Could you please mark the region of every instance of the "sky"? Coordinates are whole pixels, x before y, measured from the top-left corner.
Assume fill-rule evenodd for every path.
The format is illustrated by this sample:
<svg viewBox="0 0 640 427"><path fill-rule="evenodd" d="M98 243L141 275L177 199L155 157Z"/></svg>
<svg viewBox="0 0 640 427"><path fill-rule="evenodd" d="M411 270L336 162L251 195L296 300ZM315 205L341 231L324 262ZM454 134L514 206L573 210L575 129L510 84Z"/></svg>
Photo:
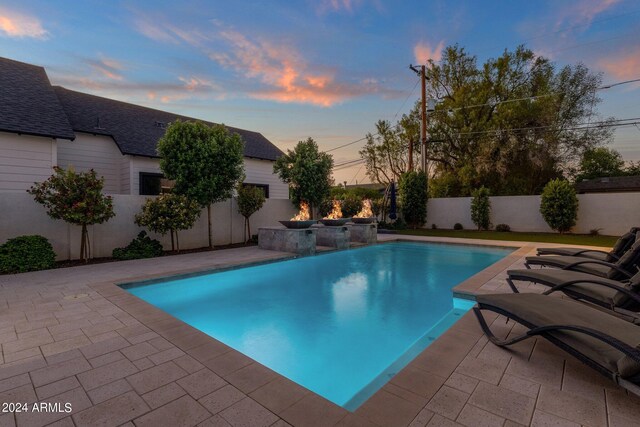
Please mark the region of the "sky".
<svg viewBox="0 0 640 427"><path fill-rule="evenodd" d="M561 66L581 62L595 72L603 73L604 84L640 78L640 0L544 0L482 1L436 0L408 1L370 0L170 1L23 0L19 2L0 0L0 56L44 66L53 84L77 90L259 132L285 151L300 141L312 136L324 151L363 138L380 118L394 122L410 109L418 98L417 77L407 66L440 59L443 48L456 42L477 56L480 63L522 43ZM600 115L621 118L640 117L640 84L628 84L601 91ZM640 127L617 128L612 146L627 160L640 160ZM369 182L363 166L357 165L334 172L334 180L351 184ZM364 141L331 152L337 164L357 158Z"/></svg>

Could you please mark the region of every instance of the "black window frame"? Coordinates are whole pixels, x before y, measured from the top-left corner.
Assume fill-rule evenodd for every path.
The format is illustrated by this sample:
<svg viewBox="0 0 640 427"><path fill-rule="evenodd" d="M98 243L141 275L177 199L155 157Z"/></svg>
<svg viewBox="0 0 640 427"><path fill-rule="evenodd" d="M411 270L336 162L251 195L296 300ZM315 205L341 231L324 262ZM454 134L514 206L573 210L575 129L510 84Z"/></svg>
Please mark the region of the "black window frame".
<svg viewBox="0 0 640 427"><path fill-rule="evenodd" d="M145 172L139 172L139 195L145 195L154 196L162 194L162 186L161 181L164 177L163 173ZM147 177L159 178L158 183L159 181L158 192L157 194L144 193L144 178L149 178Z"/></svg>
<svg viewBox="0 0 640 427"><path fill-rule="evenodd" d="M262 189L265 195L265 198L268 199L269 197L269 184L246 183L243 183L243 186L250 186Z"/></svg>

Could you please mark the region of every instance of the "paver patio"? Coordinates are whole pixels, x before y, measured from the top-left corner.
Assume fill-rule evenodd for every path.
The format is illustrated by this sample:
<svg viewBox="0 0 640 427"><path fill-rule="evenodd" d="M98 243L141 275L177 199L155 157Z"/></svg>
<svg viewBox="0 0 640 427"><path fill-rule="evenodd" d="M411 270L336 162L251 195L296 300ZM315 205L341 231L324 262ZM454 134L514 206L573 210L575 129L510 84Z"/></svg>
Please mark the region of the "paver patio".
<svg viewBox="0 0 640 427"><path fill-rule="evenodd" d="M544 426L636 426L640 417L640 400L541 339L531 339L504 350L489 343L469 312L357 410L353 414L292 382L251 359L120 289L114 283L288 257L285 253L264 251L254 247L153 259L104 264L0 277L0 402L31 402L72 403L72 412L40 412L0 413L0 426L35 426L51 424L62 426L128 425L145 426L171 425L236 426L368 426L529 425ZM523 247L455 288L457 293L507 292L504 270L522 266L523 257L533 251L532 245L509 242L504 245ZM492 329L504 336L523 330L503 317L492 315ZM451 241L443 238L415 238L426 241ZM498 245L502 242L466 241L488 245ZM393 236L380 236L380 241L397 238ZM540 291L535 285L529 285L529 291Z"/></svg>

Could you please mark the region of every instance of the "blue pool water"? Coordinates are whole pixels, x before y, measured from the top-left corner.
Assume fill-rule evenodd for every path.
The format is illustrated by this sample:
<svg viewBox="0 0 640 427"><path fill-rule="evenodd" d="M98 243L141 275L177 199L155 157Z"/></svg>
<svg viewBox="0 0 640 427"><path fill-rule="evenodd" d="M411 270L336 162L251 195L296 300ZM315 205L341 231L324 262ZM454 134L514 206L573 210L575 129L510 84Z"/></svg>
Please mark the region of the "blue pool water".
<svg viewBox="0 0 640 427"><path fill-rule="evenodd" d="M398 242L377 245L149 284L124 286L133 294L343 407L354 410L473 305L470 301L453 298L451 288L510 253L510 249L455 245Z"/></svg>

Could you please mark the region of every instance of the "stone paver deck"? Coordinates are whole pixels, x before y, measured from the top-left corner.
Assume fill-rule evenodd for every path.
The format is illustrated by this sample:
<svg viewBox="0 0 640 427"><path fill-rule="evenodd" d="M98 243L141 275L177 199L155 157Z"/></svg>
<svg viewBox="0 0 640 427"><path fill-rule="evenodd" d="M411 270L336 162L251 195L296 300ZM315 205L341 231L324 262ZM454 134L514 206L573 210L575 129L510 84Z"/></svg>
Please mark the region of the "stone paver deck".
<svg viewBox="0 0 640 427"><path fill-rule="evenodd" d="M471 312L466 315L354 412L350 412L301 387L251 359L120 289L114 283L289 257L289 254L261 250L255 247L4 276L0 276L0 403L29 403L29 412L0 413L0 426L36 426L52 424L59 426L131 425L140 426L289 426L456 426L525 426L616 426L637 425L640 415L640 400L541 339L531 339L505 351L487 342ZM520 247L516 252L456 287L456 293L472 295L479 292L507 292L504 270L521 266L523 256L534 250L531 244L435 238L416 238L420 240ZM502 336L518 333L523 329L493 314L491 327ZM33 402L60 403L59 411L32 412ZM65 412L65 403L71 403L71 412ZM397 236L380 236L380 240L393 239ZM540 291L531 284L527 290Z"/></svg>

